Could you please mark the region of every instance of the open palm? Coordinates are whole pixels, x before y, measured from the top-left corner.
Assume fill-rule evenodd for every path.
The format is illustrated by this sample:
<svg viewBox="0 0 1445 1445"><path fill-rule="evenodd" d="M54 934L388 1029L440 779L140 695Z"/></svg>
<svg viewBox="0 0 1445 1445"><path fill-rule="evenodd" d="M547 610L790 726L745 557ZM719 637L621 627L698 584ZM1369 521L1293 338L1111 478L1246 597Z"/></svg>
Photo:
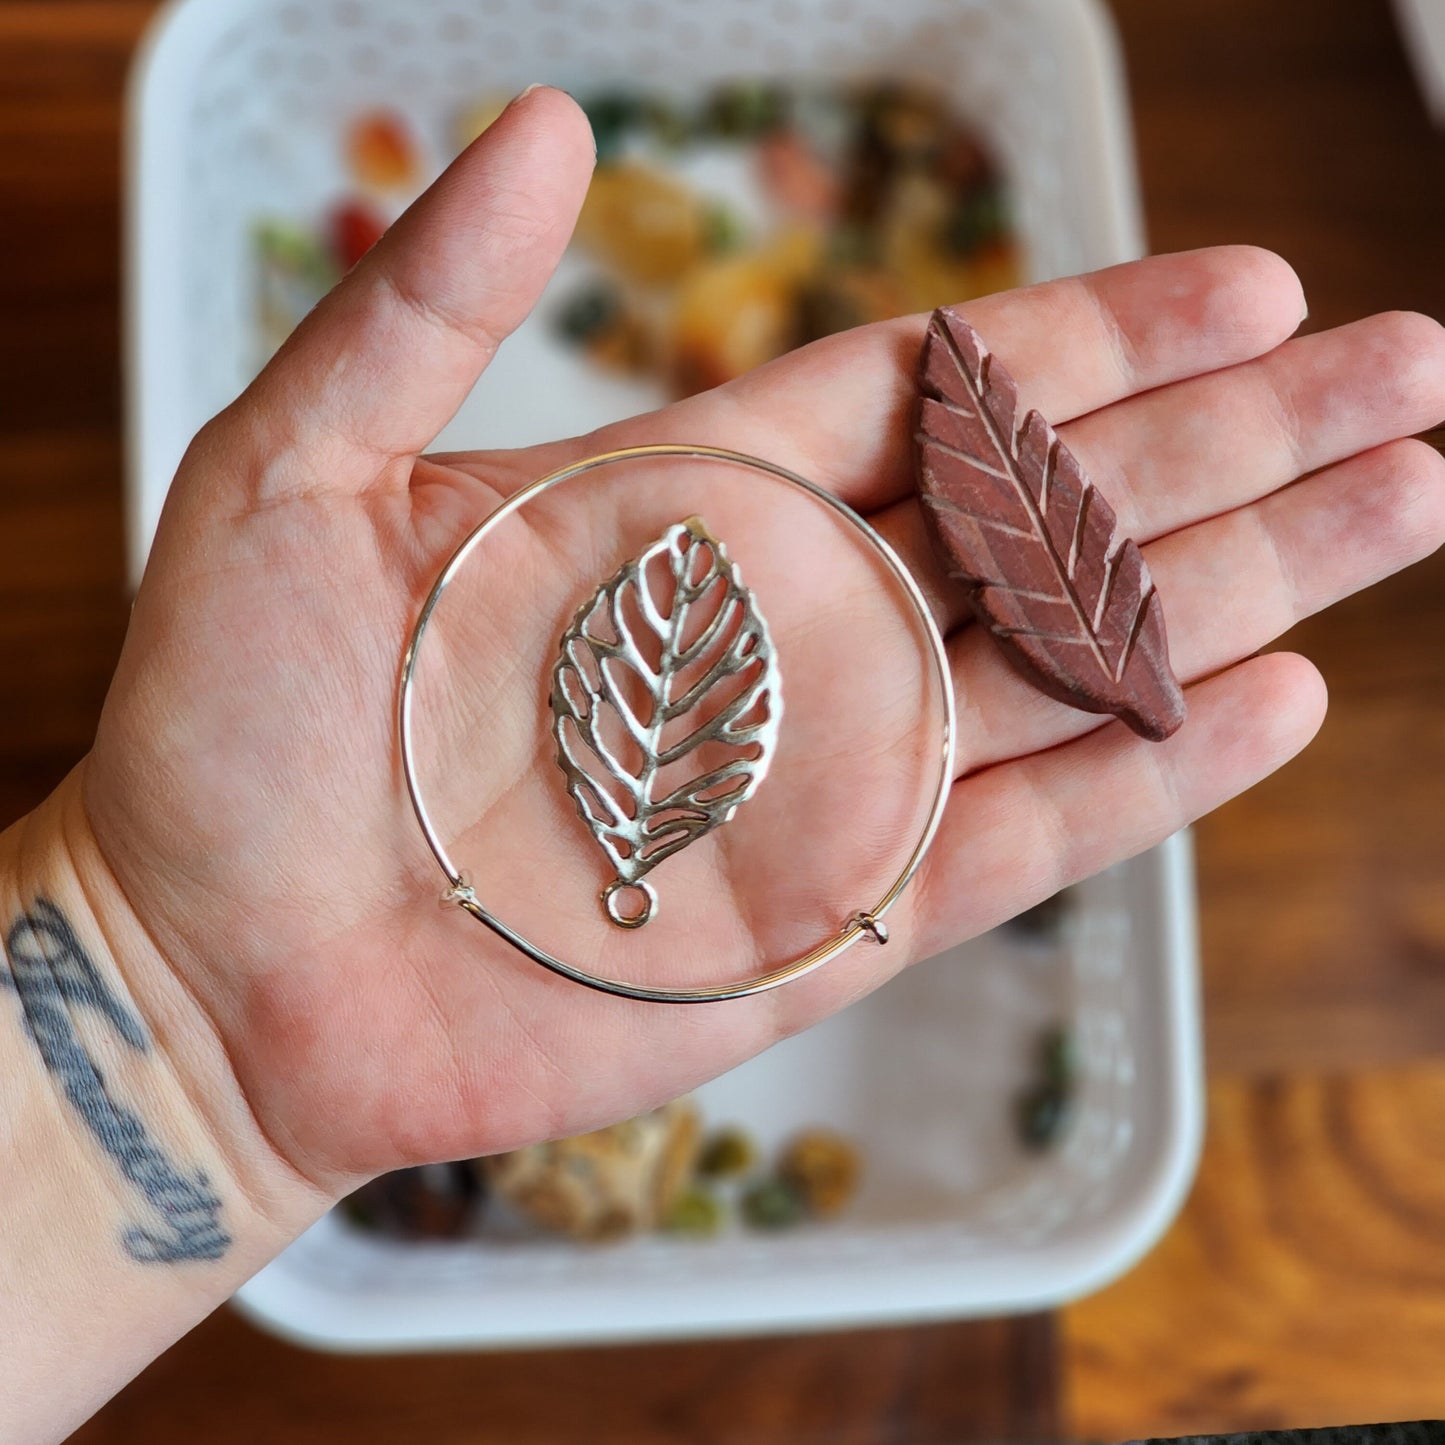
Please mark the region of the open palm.
<svg viewBox="0 0 1445 1445"><path fill-rule="evenodd" d="M285 1161L330 1192L391 1166L485 1152L603 1124L673 1097L861 996L897 971L1162 838L1271 771L1309 741L1325 710L1320 677L1298 656L1252 656L1296 620L1424 555L1445 538L1445 476L1434 452L1404 437L1445 415L1445 341L1433 321L1397 314L1291 342L1305 306L1290 268L1265 252L1233 247L1162 258L975 302L965 312L1099 483L1144 551L1163 600L1191 715L1161 746L1044 698L1013 674L933 560L912 493L909 420L922 317L866 328L818 343L712 393L590 436L514 453L420 456L539 293L569 236L593 159L584 119L561 93L538 89L514 104L306 323L252 389L196 439L172 491L95 750L80 776L85 818L135 915L210 1020L256 1121ZM437 571L464 535L505 496L539 475L599 450L656 442L704 443L757 454L821 482L870 519L914 571L947 638L959 710L957 778L933 853L893 914L888 947L864 943L796 986L740 1002L681 1009L606 998L544 973L438 898L443 883L402 790L392 721L399 651ZM421 686L422 762L444 828L485 902L556 954L646 982L733 979L801 954L877 898L906 857L926 805L936 721L916 632L872 556L820 507L788 491L674 466L619 484L578 485L498 535L437 630ZM545 689L562 627L592 590L673 523L698 510L727 544L767 613L784 673L788 715L773 772L732 824L660 867L658 920L625 937L602 920L595 895L611 874L564 792L547 725Z"/></svg>

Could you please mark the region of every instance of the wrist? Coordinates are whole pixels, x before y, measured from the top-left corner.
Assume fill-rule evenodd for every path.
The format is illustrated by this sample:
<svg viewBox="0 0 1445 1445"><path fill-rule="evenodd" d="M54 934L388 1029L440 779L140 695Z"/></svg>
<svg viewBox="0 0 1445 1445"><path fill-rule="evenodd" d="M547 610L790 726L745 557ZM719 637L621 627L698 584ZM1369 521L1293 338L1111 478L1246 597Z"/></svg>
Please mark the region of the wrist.
<svg viewBox="0 0 1445 1445"><path fill-rule="evenodd" d="M196 996L151 939L102 856L84 816L78 769L43 806L0 837L0 936L9 960L9 979L0 991L0 1030L11 1035L19 1071L43 1076L49 1127L63 1147L95 1175L96 1228L107 1227L113 1247L135 1264L214 1262L217 1278L238 1283L322 1213L333 1199L297 1173L271 1145L234 1077L223 1041Z"/></svg>
<svg viewBox="0 0 1445 1445"><path fill-rule="evenodd" d="M0 1393L0 1439L36 1443L64 1438L118 1387L220 1303L329 1205L325 1194L296 1175L268 1146L231 1074L219 1036L128 905L84 821L77 772L44 805L0 836L0 1170L5 1208L0 1234L0 1335L7 1339L6 1382Z"/></svg>

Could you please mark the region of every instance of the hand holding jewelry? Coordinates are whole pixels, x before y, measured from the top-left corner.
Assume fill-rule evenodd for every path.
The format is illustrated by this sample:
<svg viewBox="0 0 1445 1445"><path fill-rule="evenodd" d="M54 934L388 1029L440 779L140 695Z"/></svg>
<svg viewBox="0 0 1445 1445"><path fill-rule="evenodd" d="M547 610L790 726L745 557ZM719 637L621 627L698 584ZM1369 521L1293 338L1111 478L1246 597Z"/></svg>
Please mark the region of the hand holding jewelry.
<svg viewBox="0 0 1445 1445"><path fill-rule="evenodd" d="M530 311L565 244L591 170L586 122L564 95L538 89L516 104L314 313L254 387L199 437L177 477L94 754L72 787L140 932L221 1035L245 1106L304 1174L340 1182L404 1162L463 1156L618 1119L675 1096L927 957L1162 837L1246 787L1304 746L1323 716L1323 684L1304 659L1261 649L1298 618L1425 554L1445 535L1441 460L1408 436L1445 412L1445 344L1434 322L1397 314L1290 340L1306 308L1296 278L1278 257L1238 246L1163 257L968 303L961 314L1099 487L1139 550L1168 618L1169 657L1188 703L1188 721L1161 745L1040 694L1004 658L938 555L916 498L917 369L929 318L907 318L820 341L722 389L593 435L518 452L424 456L504 336ZM731 820L653 870L663 909L648 927L625 934L599 916L595 890L615 877L568 794L550 724L550 675L575 610L674 523L702 514L742 569L772 638L787 704L768 776ZM927 857L887 915L888 946L862 941L801 983L721 1010L640 1008L564 984L435 896L469 880L480 905L499 866L549 922L549 951L582 967L653 949L695 901L707 911L676 951L668 981L752 977L802 956L878 902L918 839L876 820L904 783L929 791L912 749L941 734L917 709L939 705L902 586L851 527L808 549L777 533L776 505L741 507L726 487L637 522L625 503L589 504L586 480L536 540L556 574L544 584L507 566L515 498L535 481L618 449L681 443L733 449L808 479L867 524L904 564L938 631L950 695L962 701L940 818ZM499 621L439 655L438 687L467 704L416 719L483 778L447 837L493 841L471 880L445 876L417 830L396 752L396 659L448 556L493 518L498 529L476 556L477 591L500 601ZM465 683L480 657L520 667L519 706L479 730ZM869 897L853 891L870 859L881 881ZM553 885L559 856L576 865L565 893Z"/></svg>
<svg viewBox="0 0 1445 1445"><path fill-rule="evenodd" d="M969 303L960 312L1104 493L1159 592L1189 720L1162 745L1040 694L1009 665L936 554L914 489L915 371L927 318L911 317L821 341L718 391L581 439L516 452L423 455L544 287L583 201L594 152L583 116L563 94L539 89L513 105L308 319L259 380L196 439L175 479L92 755L0 848L3 929L29 978L0 977L3 1072L18 1088L9 1131L39 1172L2 1160L10 1208L0 1267L8 1281L6 1425L17 1438L66 1435L82 1413L354 1185L387 1168L486 1153L609 1124L672 1098L857 999L899 970L1154 842L1252 784L1307 743L1325 708L1321 680L1303 658L1259 651L1297 619L1425 555L1445 537L1445 466L1409 436L1445 414L1445 341L1433 321L1394 314L1290 341L1305 309L1296 278L1278 258L1243 247L1164 257ZM932 850L887 917L888 947L857 946L797 985L722 1008L648 1008L565 984L435 900L440 876L408 806L395 735L396 655L448 555L533 483L603 453L680 441L743 452L805 478L862 520L905 565L943 643L942 673L963 703ZM471 902L505 866L551 916L559 952L592 964L611 947L647 948L681 916L686 874L707 926L677 945L677 977L765 970L847 924L859 871L904 867L909 840L885 813L925 736L917 714L931 677L898 579L849 525L805 549L759 513L706 498L640 524L625 508L579 503L537 542L554 569L555 608L504 564L484 573L505 621L436 656L460 703L478 657L526 661L519 705L478 733L469 706L432 714L452 758L482 755L490 783L471 798L457 836L494 840ZM554 857L605 863L558 770L547 693L569 618L620 568L692 513L706 516L746 576L778 657L788 706L768 777L732 817L653 873L668 907L648 928L624 935L599 916L594 895L552 888ZM160 1230L157 1209L184 1194L186 1230ZM137 1229L163 1240L150 1263L125 1252ZM100 1383L57 1406L55 1381ZM69 992L76 1030L45 1001ZM800 821L817 856L799 868ZM876 916L852 922L874 940L886 927Z"/></svg>

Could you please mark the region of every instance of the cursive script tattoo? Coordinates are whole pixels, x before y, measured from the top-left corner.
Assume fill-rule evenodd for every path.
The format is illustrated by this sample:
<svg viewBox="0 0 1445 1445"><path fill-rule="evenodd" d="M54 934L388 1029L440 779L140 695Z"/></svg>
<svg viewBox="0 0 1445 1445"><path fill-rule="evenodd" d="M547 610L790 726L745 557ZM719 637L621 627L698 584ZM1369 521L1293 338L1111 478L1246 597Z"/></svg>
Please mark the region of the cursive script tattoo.
<svg viewBox="0 0 1445 1445"><path fill-rule="evenodd" d="M137 1114L113 1098L103 1075L77 1035L73 1016L83 1009L100 1015L129 1050L145 1055L151 1048L142 1022L104 981L62 910L43 897L12 926L4 942L10 971L0 967L0 983L18 994L25 1029L86 1127L155 1213L151 1225L128 1224L121 1233L122 1246L133 1259L148 1263L219 1259L233 1241L220 1224L221 1203L203 1170L178 1167Z"/></svg>

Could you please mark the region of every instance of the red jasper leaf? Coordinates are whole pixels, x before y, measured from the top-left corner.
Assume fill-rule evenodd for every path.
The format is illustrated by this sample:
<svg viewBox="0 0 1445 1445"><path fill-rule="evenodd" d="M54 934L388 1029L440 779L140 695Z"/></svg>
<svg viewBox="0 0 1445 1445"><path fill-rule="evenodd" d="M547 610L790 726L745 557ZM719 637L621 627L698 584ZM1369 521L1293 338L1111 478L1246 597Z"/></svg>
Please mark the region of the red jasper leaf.
<svg viewBox="0 0 1445 1445"><path fill-rule="evenodd" d="M965 584L976 613L1017 668L1046 694L1086 711L1116 714L1141 736L1160 741L1177 730L1186 715L1182 690L1170 667L1162 605L1136 542L1120 534L1114 512L1052 427L1035 409L1020 417L1017 386L967 321L943 308L931 318L920 366L920 403L915 437L918 475L924 509L952 576Z"/></svg>

